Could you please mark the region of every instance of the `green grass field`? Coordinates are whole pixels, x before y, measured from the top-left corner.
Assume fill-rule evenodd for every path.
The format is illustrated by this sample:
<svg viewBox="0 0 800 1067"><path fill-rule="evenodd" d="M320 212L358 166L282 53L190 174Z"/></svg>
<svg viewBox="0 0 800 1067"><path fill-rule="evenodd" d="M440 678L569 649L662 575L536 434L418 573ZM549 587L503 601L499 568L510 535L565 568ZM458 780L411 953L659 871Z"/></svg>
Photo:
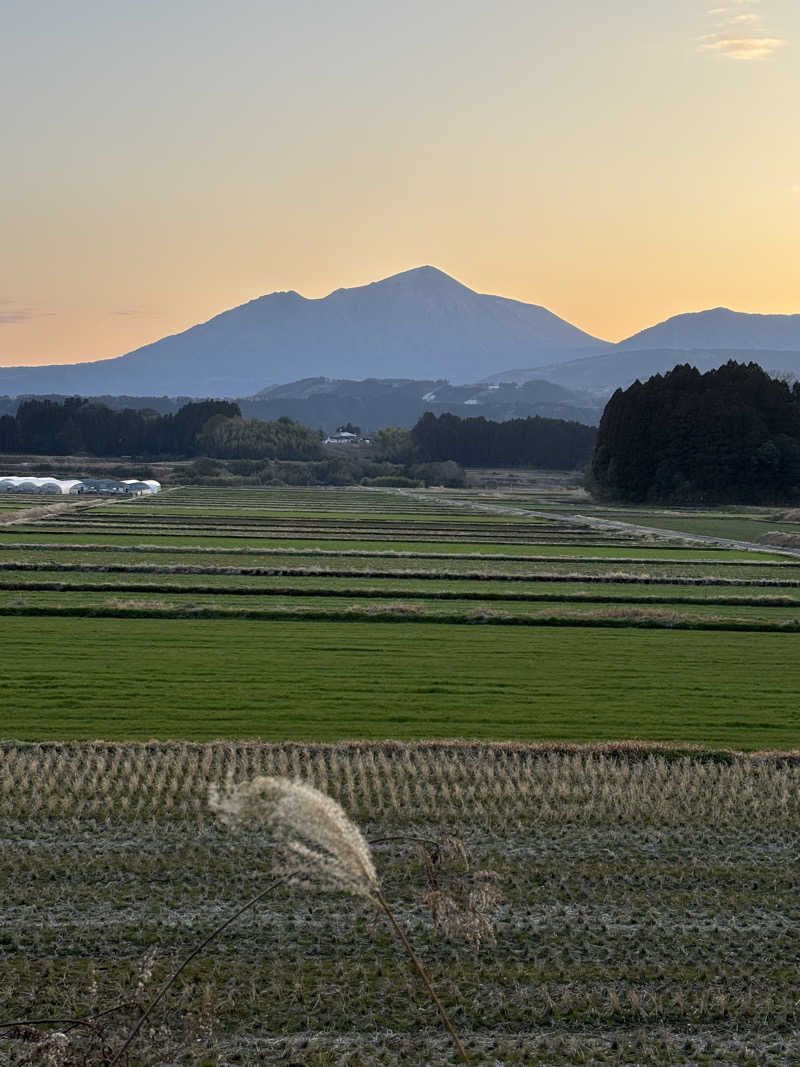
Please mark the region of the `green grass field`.
<svg viewBox="0 0 800 1067"><path fill-rule="evenodd" d="M559 496L548 479L544 492L413 493L350 489L177 489L149 499L98 502L0 530L0 627L5 655L0 670L4 734L22 739L263 737L273 739L476 737L526 740L639 738L751 748L796 745L794 647L800 635L757 631L794 627L800 613L800 561L777 553L733 551L632 535L604 535L570 523L562 515L588 506L573 493ZM762 508L758 516L710 511L690 518L697 525L769 519ZM565 504L550 520L527 516L524 508ZM484 504L518 507L516 516L469 509ZM674 627L739 627L745 632L679 631ZM223 617L191 618L206 611Z"/></svg>
<svg viewBox="0 0 800 1067"><path fill-rule="evenodd" d="M748 749L794 747L799 736L800 635L542 628L532 630L405 623L345 623L296 621L2 618L0 624L4 654L0 674L4 735L23 740L83 738L113 739L255 737L272 740L337 740L347 738L424 738L455 737L527 740L636 738Z"/></svg>

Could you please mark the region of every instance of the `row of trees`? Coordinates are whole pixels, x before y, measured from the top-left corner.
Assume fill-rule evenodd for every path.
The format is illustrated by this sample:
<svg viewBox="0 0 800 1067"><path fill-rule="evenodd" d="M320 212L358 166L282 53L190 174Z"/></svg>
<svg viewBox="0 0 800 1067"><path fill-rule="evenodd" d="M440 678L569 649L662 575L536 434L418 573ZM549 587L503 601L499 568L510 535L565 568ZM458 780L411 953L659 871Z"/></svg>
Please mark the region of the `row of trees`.
<svg viewBox="0 0 800 1067"><path fill-rule="evenodd" d="M452 460L465 466L484 467L506 467L523 466L553 469L572 469L585 466L592 456L597 432L595 428L575 422L544 418L539 416L496 422L480 417L463 419L447 412L438 416L428 412L411 428L410 437L417 458L423 462Z"/></svg>
<svg viewBox="0 0 800 1067"><path fill-rule="evenodd" d="M187 403L174 414L162 414L146 409L114 410L101 403L73 396L60 403L49 400L29 399L20 404L16 416L0 416L0 452L17 452L44 455L64 455L80 453L102 456L188 457L201 455L226 458L276 458L290 460L316 460L325 456L318 434L286 418L267 423L257 419L244 419L236 402L212 400Z"/></svg>
<svg viewBox="0 0 800 1067"><path fill-rule="evenodd" d="M676 503L780 503L800 498L800 387L770 377L759 365L732 362L703 374L690 365L678 365L670 372L616 391L607 405L599 427L596 450L590 467L589 486L598 497L614 501Z"/></svg>

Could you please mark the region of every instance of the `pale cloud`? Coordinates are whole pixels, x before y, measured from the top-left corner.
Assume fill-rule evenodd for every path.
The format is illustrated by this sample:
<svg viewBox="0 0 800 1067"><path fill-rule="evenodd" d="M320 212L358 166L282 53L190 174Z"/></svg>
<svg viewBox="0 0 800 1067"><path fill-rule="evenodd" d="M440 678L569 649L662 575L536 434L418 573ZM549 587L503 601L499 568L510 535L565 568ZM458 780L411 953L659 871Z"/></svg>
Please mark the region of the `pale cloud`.
<svg viewBox="0 0 800 1067"><path fill-rule="evenodd" d="M769 37L760 38L750 37L725 37L714 34L712 40L703 40L698 43L698 51L705 52L714 52L734 59L745 60L756 60L766 58L772 55L787 43L784 39Z"/></svg>
<svg viewBox="0 0 800 1067"><path fill-rule="evenodd" d="M761 14L755 10L741 11L742 7L754 8L760 0L732 0L735 6L717 7L707 10L707 16L715 20L714 30L695 38L697 51L719 55L732 59L749 61L767 59L789 42L780 37L765 34Z"/></svg>
<svg viewBox="0 0 800 1067"><path fill-rule="evenodd" d="M33 307L20 305L15 301L3 298L0 302L0 325L19 325L39 318L52 316L54 312L46 312Z"/></svg>

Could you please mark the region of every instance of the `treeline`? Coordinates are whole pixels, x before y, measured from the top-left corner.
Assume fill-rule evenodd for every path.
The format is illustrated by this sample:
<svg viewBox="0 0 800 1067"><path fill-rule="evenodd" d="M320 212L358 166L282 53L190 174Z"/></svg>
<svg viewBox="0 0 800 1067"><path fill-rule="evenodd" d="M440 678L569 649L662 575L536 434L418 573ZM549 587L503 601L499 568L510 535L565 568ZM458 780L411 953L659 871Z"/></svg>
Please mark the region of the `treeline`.
<svg viewBox="0 0 800 1067"><path fill-rule="evenodd" d="M480 417L463 419L447 412L438 416L428 412L413 427L410 435L417 458L423 462L451 460L464 466L479 467L539 467L549 469L571 469L585 466L592 456L597 432L595 428L575 422L536 416L497 422Z"/></svg>
<svg viewBox="0 0 800 1067"><path fill-rule="evenodd" d="M237 403L221 400L209 400L187 403L175 413L163 414L147 409L114 410L103 404L74 396L60 403L47 399L27 399L20 404L16 414L0 416L0 452L45 455L65 455L83 453L96 456L190 457L199 456L249 459L314 460L323 458L324 452L318 434L284 417L270 424L256 419L243 419Z"/></svg>
<svg viewBox="0 0 800 1067"><path fill-rule="evenodd" d="M356 454L355 449L351 455L330 456L324 460L310 461L230 459L226 460L203 457L181 467L174 480L183 484L293 486L330 485L341 486L348 485L418 487L434 485L438 486L461 487L465 485L464 470L457 464L450 462L406 465L393 463L379 455Z"/></svg>
<svg viewBox="0 0 800 1067"><path fill-rule="evenodd" d="M731 361L718 369L702 374L690 365L678 365L670 372L616 391L609 401L598 429L597 445L590 469L589 487L599 498L618 501L670 503L744 503L771 504L795 501L800 497L800 385L771 378L757 363L742 364Z"/></svg>

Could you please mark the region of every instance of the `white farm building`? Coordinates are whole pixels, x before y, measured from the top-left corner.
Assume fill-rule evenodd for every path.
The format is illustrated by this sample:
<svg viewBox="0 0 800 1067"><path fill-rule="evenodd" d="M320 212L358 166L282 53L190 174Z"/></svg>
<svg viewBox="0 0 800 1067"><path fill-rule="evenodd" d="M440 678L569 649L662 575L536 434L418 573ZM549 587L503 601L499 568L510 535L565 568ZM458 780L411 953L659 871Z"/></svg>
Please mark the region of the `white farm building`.
<svg viewBox="0 0 800 1067"><path fill-rule="evenodd" d="M0 492L12 492L30 494L71 495L91 493L126 496L154 494L160 491L161 487L159 481L128 479L120 480L101 478L69 479L58 479L50 477L14 476L0 476Z"/></svg>

